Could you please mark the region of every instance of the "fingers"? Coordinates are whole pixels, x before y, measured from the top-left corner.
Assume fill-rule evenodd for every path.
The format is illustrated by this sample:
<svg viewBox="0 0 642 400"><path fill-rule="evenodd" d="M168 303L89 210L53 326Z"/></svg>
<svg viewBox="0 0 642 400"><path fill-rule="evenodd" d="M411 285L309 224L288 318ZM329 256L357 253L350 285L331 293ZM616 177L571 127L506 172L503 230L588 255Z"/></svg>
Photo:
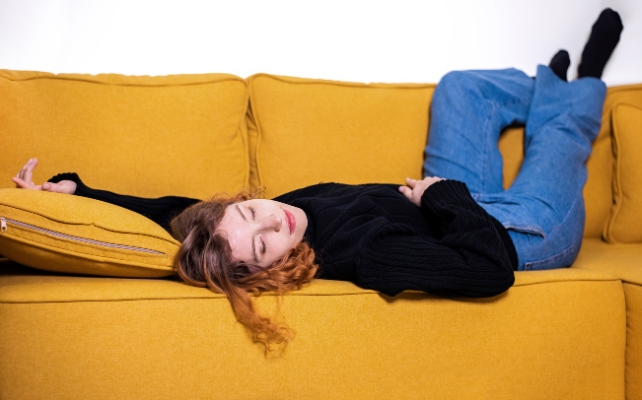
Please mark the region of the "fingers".
<svg viewBox="0 0 642 400"><path fill-rule="evenodd" d="M39 161L35 158L33 158L28 160L28 161L16 175L16 176L10 179L15 183L17 189L18 188L33 190L42 190L42 185L37 185L32 181L33 176L33 172Z"/></svg>
<svg viewBox="0 0 642 400"><path fill-rule="evenodd" d="M29 188L22 185L32 186L36 186L32 183L33 171L37 164L39 160L32 158L26 163L18 173L15 178L16 178L23 182L19 183L16 182L16 187Z"/></svg>
<svg viewBox="0 0 642 400"><path fill-rule="evenodd" d="M35 186L32 180L33 172L38 163L38 159L34 158L29 161L24 180L31 183L31 184Z"/></svg>
<svg viewBox="0 0 642 400"><path fill-rule="evenodd" d="M440 181L445 179L436 176L432 177L428 176L420 180L410 178L406 178L406 186L399 186L399 191L409 200L417 206L421 207L421 199L423 194L427 188L436 182Z"/></svg>
<svg viewBox="0 0 642 400"><path fill-rule="evenodd" d="M19 174L12 178L10 179L16 184L16 188L27 188L26 182L19 178Z"/></svg>
<svg viewBox="0 0 642 400"><path fill-rule="evenodd" d="M49 182L45 182L44 184L40 185L36 185L32 182L27 182L20 178L14 177L10 179L16 184L16 188L19 188L31 190L41 190L45 191L62 193L66 193L65 188L61 185Z"/></svg>
<svg viewBox="0 0 642 400"><path fill-rule="evenodd" d="M411 189L414 188L417 182L417 180L408 177L407 176L406 181L407 186L411 188Z"/></svg>
<svg viewBox="0 0 642 400"><path fill-rule="evenodd" d="M425 180L421 180L420 182L419 180L413 189L415 196L420 198L425 190L429 185Z"/></svg>
<svg viewBox="0 0 642 400"><path fill-rule="evenodd" d="M421 196L418 192L418 187L416 186L415 188L411 188L407 186L399 186L399 191L410 201L414 204L420 206L420 200Z"/></svg>
<svg viewBox="0 0 642 400"><path fill-rule="evenodd" d="M443 180L444 179L436 176L431 176L433 177L427 177L422 180L424 182L427 184L427 187L439 181Z"/></svg>
<svg viewBox="0 0 642 400"><path fill-rule="evenodd" d="M42 190L42 185L37 185L33 182L27 182L19 178L15 177L11 178L11 180L16 184L16 188L19 188L31 190Z"/></svg>
<svg viewBox="0 0 642 400"><path fill-rule="evenodd" d="M410 200L412 200L412 189L407 186L401 186L400 185L399 190L404 196Z"/></svg>
<svg viewBox="0 0 642 400"><path fill-rule="evenodd" d="M19 173L19 178L26 182L32 182L33 171L35 167L37 164L37 159L33 158L32 158L25 164Z"/></svg>

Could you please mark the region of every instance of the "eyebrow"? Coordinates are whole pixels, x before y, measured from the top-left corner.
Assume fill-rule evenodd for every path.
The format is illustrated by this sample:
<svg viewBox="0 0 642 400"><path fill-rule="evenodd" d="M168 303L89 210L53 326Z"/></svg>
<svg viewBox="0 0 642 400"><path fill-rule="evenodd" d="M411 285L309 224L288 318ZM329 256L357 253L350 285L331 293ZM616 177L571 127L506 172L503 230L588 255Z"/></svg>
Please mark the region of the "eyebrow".
<svg viewBox="0 0 642 400"><path fill-rule="evenodd" d="M256 263L258 264L259 262L256 250L255 242L253 239L251 240L252 248L253 258ZM239 206L238 205L234 205L241 216L245 221L249 221L248 220L241 210Z"/></svg>
<svg viewBox="0 0 642 400"><path fill-rule="evenodd" d="M248 221L246 217L243 213L238 205L235 205L235 206L237 210L241 216L245 221Z"/></svg>

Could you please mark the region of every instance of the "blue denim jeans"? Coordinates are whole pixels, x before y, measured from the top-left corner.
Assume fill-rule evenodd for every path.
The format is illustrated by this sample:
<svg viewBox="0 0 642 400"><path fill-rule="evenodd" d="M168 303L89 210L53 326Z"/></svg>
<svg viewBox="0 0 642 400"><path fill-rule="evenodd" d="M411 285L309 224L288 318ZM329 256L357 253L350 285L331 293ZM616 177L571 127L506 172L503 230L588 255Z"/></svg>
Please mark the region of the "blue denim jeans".
<svg viewBox="0 0 642 400"><path fill-rule="evenodd" d="M506 227L518 254L519 270L539 270L566 267L574 261L579 251L584 230L585 212L582 190L587 177L586 162L592 149L592 142L599 132L606 87L600 79L584 78L569 82L562 81L547 67L539 65L536 80L515 69L500 70L451 72L444 77L436 88L431 107L431 121L428 142L425 153L424 176L436 176L463 181L468 187L474 199L490 214ZM524 159L520 172L511 187L505 190L502 181L503 160L498 148L499 135L502 129L514 123L525 124Z"/></svg>

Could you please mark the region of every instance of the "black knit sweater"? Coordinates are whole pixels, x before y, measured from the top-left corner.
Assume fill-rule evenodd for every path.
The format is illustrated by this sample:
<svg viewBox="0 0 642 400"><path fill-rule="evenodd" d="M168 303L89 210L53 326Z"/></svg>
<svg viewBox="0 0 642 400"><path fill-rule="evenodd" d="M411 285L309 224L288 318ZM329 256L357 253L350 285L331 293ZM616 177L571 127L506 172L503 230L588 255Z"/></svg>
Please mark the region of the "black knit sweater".
<svg viewBox="0 0 642 400"><path fill-rule="evenodd" d="M504 227L481 208L472 198L465 184L451 180L444 180L433 184L423 194L420 208L413 204L398 191L399 185L347 185L334 183L315 185L288 193L274 199L303 209L309 218L305 236L321 261L321 278L351 281L363 288L374 289L382 293L393 296L404 290L411 289L434 293L480 297L494 296L505 291L513 284L517 258L513 244Z"/></svg>
<svg viewBox="0 0 642 400"><path fill-rule="evenodd" d="M291 192L273 199L303 209L309 219L305 238L314 250L320 263L319 278L350 281L362 287L393 296L405 290L418 290L432 293L476 297L488 297L502 293L513 284L517 258L514 246L504 227L473 200L465 184L451 180L444 180L433 184L423 194L420 207L415 206L398 191L398 185L374 184L370 185L318 184ZM176 215L199 200L173 196L149 199L121 195L110 192L88 188L75 173L56 175L50 182L68 179L77 182L76 195L108 202L142 214L169 230L169 221Z"/></svg>

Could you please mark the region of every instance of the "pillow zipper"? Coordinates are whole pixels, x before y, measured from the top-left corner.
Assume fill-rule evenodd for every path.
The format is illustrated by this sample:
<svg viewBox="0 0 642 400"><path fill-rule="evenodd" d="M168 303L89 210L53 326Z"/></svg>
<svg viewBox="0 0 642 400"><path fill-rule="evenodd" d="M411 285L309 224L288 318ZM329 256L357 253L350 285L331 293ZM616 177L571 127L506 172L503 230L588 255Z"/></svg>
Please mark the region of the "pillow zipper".
<svg viewBox="0 0 642 400"><path fill-rule="evenodd" d="M39 227L3 217L0 217L0 233L5 233L8 229L8 223L13 225L43 233L49 235L73 241L87 243L105 247L136 251L153 254L165 255L165 253L150 249L140 247L117 244L70 235L55 231Z"/></svg>

